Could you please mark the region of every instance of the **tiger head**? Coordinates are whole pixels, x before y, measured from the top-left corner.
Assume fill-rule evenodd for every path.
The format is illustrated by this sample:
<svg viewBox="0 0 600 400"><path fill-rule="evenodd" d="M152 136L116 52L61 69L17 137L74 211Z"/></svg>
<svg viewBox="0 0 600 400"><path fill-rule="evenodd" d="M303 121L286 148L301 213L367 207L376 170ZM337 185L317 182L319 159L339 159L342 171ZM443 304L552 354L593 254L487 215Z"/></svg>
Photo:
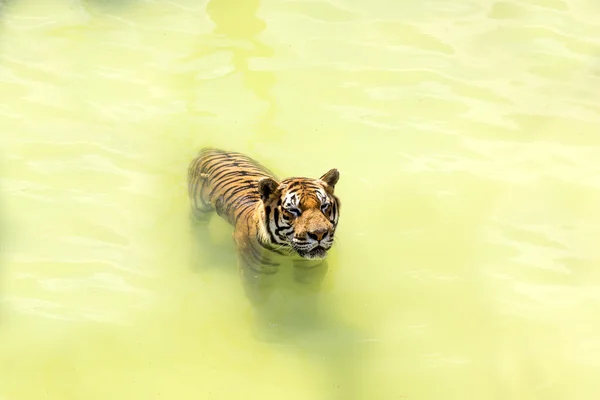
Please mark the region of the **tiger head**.
<svg viewBox="0 0 600 400"><path fill-rule="evenodd" d="M333 245L335 232L338 222L340 207L339 199L334 195L334 189L339 177L338 169L332 169L318 179L293 177L278 182L271 178L262 178L258 183L258 189L264 208L266 236L272 244L291 248L303 258L310 259L320 259L325 258L327 252Z"/></svg>

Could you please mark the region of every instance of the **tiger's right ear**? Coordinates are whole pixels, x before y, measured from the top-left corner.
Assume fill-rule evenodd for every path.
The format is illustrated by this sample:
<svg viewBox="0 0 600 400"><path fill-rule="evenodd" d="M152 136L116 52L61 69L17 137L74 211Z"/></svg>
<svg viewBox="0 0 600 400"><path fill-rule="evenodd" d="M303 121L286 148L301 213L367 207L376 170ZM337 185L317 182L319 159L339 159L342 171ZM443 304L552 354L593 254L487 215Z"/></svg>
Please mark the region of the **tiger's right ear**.
<svg viewBox="0 0 600 400"><path fill-rule="evenodd" d="M270 198L277 190L279 185L274 179L267 177L258 180L258 191L262 201L267 202Z"/></svg>
<svg viewBox="0 0 600 400"><path fill-rule="evenodd" d="M327 184L332 189L334 189L339 179L339 172L337 169L333 168L326 173L322 176L321 175L320 180Z"/></svg>

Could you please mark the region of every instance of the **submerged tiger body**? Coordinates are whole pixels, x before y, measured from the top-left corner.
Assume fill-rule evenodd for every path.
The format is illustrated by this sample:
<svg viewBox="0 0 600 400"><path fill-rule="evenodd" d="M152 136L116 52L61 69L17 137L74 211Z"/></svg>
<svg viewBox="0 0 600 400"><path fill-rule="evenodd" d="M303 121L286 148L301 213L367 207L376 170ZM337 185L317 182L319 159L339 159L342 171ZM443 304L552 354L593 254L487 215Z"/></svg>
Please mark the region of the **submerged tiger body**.
<svg viewBox="0 0 600 400"><path fill-rule="evenodd" d="M321 265L333 243L339 217L340 202L333 192L340 173L335 169L330 170L318 179L295 177L280 180L269 170L251 158L240 153L205 147L191 163L188 172L188 187L191 204L191 215L194 220L207 222L214 212L230 223L234 228L233 236L237 249L240 273L246 286L247 293L256 299L256 291L263 277L275 274L286 264L291 264L296 268L310 269Z"/></svg>

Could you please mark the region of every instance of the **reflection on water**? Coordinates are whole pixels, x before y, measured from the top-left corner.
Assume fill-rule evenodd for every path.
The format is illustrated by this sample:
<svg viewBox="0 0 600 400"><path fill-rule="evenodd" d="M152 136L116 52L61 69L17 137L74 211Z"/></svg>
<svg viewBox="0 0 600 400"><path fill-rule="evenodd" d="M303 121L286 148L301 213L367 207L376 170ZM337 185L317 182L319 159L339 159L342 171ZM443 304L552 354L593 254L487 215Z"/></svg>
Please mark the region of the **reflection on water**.
<svg viewBox="0 0 600 400"><path fill-rule="evenodd" d="M135 5L139 0L81 0L80 2L83 7L90 12L108 12L110 13L117 12L120 10L128 10L128 8Z"/></svg>
<svg viewBox="0 0 600 400"><path fill-rule="evenodd" d="M281 307L288 312L273 325L265 324L259 327L257 338L261 340L266 340L278 349L285 349L285 351L298 356L307 355L311 358L310 362L318 368L325 379L323 383L324 391L329 399L363 399L365 395L361 386L361 375L366 357L377 343L367 336L359 329L342 321L326 307L321 307L321 313L315 313L315 308L307 312L307 305L312 301L305 296L286 299L288 303Z"/></svg>
<svg viewBox="0 0 600 400"><path fill-rule="evenodd" d="M254 58L267 58L273 56L273 49L259 40L258 37L266 26L265 22L257 16L260 5L260 0L246 0L242 1L228 0L211 0L207 2L206 11L211 20L215 23L214 34L229 39L218 47L225 48L233 54L232 63L234 68L232 73L237 73L242 75L244 86L253 92L255 96L267 104L267 108L260 118L256 131L260 139L277 138L277 130L274 124L276 113L276 107L272 92L272 89L276 82L275 74L270 71L251 68L250 61ZM252 140L248 145L252 149Z"/></svg>

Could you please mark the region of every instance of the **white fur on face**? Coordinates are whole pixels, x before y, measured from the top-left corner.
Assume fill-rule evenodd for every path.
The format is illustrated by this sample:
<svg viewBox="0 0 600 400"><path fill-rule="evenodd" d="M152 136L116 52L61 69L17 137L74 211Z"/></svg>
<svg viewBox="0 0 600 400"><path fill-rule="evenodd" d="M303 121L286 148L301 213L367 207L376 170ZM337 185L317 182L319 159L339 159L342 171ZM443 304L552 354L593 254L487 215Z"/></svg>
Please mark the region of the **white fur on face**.
<svg viewBox="0 0 600 400"><path fill-rule="evenodd" d="M296 192L291 194L287 194L282 202L283 207L286 208L298 208L299 202L299 198Z"/></svg>

